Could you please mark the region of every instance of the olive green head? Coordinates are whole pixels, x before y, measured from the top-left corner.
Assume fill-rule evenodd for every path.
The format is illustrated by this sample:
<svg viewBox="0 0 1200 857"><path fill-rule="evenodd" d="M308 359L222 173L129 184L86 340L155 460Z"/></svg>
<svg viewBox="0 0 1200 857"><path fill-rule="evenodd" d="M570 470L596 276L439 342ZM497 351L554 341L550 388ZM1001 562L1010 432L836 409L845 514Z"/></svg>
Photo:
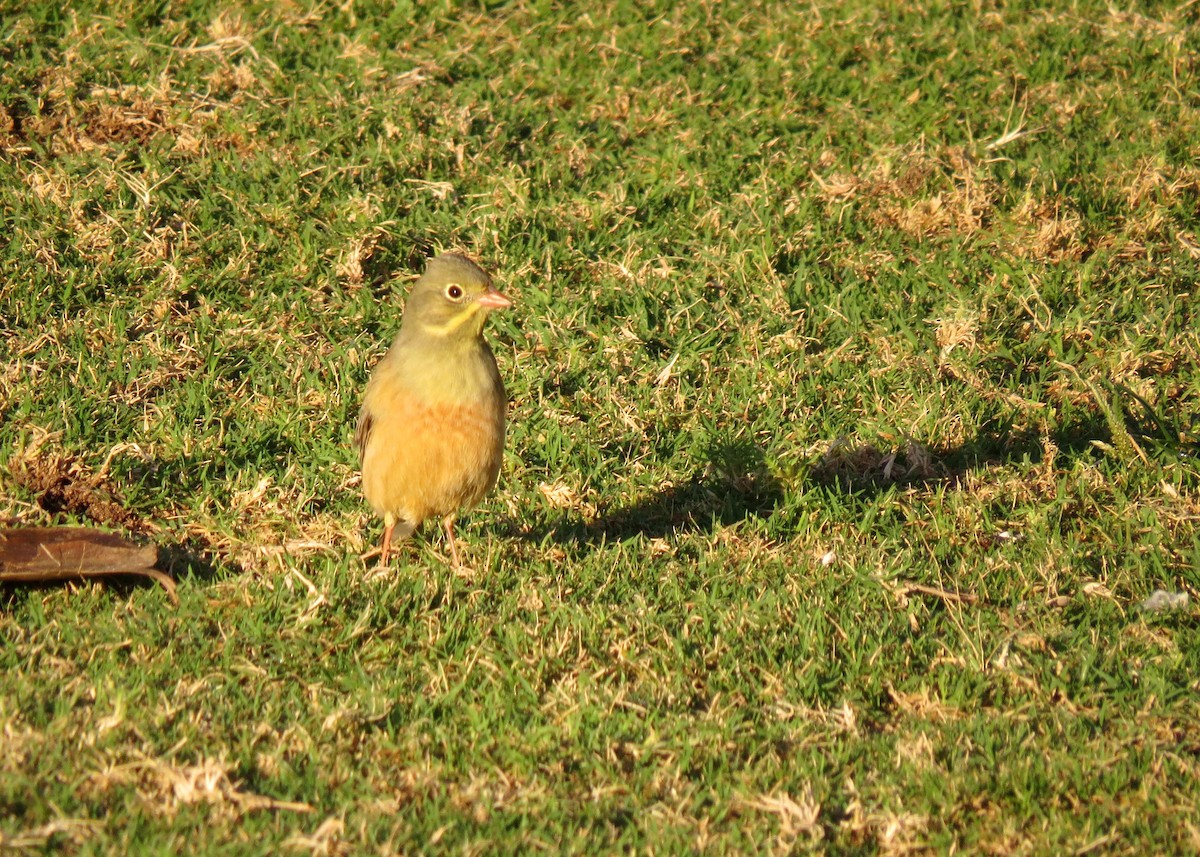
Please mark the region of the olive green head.
<svg viewBox="0 0 1200 857"><path fill-rule="evenodd" d="M402 334L450 340L479 337L486 317L490 311L511 306L511 300L494 288L490 276L470 259L458 254L448 253L436 257L429 262L424 273L413 285L402 318Z"/></svg>

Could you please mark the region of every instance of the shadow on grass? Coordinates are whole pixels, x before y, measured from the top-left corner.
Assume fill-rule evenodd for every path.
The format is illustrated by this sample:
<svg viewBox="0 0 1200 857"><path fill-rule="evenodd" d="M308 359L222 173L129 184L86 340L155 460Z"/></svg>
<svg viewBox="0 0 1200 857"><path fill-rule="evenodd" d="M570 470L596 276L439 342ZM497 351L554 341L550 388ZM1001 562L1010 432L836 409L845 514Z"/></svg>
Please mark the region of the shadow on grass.
<svg viewBox="0 0 1200 857"><path fill-rule="evenodd" d="M1022 462L1041 464L1048 454L1070 459L1083 457L1100 458L1114 453L1105 450L1115 446L1109 425L1101 415L1087 415L1049 431L1023 425L1019 428L1008 422L995 422L966 443L951 447L927 446L912 438L897 446L883 448L868 444L854 445L838 440L831 443L819 459L811 463L801 476L803 482L868 497L895 487L949 485L957 488L969 473ZM1169 459L1173 451L1156 446L1150 458ZM1129 434L1143 441L1148 438L1138 426L1130 425Z"/></svg>
<svg viewBox="0 0 1200 857"><path fill-rule="evenodd" d="M1099 416L1072 423L1049 433L997 423L967 443L953 447L930 447L912 439L899 446L886 447L835 440L822 453L783 472L768 466L763 450L747 442L716 444L709 451L707 468L685 481L669 485L632 504L613 508L600 507L590 520L575 512L565 512L528 529L510 521L506 533L530 541L588 548L641 535L650 539L709 532L752 518L770 518L789 495L815 487L868 500L899 488L959 487L969 473L1023 461L1039 465L1050 451L1070 457L1104 454L1093 442L1108 437L1105 421Z"/></svg>
<svg viewBox="0 0 1200 857"><path fill-rule="evenodd" d="M157 544L158 557L155 567L177 579L189 575L203 581L214 579L222 569L232 577L242 574L242 568L226 560L220 562L214 553L206 549L182 542L167 544Z"/></svg>
<svg viewBox="0 0 1200 857"><path fill-rule="evenodd" d="M566 513L528 529L519 527L515 521L508 524L508 534L534 542L550 541L558 544L591 547L640 535L653 539L688 533L708 532L749 518L770 516L784 496L783 484L768 469L762 451L747 442L715 444L708 452L709 463L703 471L684 481L667 486L630 505L614 508L601 507L593 520L586 520L576 513Z"/></svg>

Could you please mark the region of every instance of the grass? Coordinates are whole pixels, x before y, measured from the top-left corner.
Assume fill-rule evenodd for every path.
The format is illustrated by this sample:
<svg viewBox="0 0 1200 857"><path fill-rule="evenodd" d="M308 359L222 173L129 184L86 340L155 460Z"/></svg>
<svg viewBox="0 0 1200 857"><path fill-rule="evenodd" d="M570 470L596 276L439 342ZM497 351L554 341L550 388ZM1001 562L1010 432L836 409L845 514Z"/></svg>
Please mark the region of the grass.
<svg viewBox="0 0 1200 857"><path fill-rule="evenodd" d="M1194 601L1200 594L1200 351L1194 294L1200 258L1200 6L1166 3L1125 11L1108 4L659 4L236 4L6 4L0 17L0 515L12 525L97 524L154 540L180 583L178 608L151 585L0 589L0 851L134 854L502 852L1176 854L1200 848L1200 650ZM443 248L479 257L520 304L489 326L512 403L506 468L496 494L461 524L467 569L452 571L430 524L386 571L360 559L380 534L359 494L350 438L364 381L394 332L408 276ZM1156 589L1191 593L1191 606L1155 615L1136 606Z"/></svg>

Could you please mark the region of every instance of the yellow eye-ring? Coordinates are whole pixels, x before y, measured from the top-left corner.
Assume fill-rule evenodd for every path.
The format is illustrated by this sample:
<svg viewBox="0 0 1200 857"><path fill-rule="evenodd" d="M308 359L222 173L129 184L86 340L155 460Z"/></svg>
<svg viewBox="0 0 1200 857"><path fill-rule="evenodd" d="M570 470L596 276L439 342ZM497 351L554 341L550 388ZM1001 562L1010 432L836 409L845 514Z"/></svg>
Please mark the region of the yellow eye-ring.
<svg viewBox="0 0 1200 857"><path fill-rule="evenodd" d="M451 300L456 301L461 299L463 295L463 290L458 284L451 284L446 288L445 295Z"/></svg>

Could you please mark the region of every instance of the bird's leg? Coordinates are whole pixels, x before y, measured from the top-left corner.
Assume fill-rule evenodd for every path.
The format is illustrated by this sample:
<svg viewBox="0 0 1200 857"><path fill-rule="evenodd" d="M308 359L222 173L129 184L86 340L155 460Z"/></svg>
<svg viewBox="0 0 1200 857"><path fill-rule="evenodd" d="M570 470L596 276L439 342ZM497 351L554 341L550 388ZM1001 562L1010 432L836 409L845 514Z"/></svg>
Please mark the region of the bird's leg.
<svg viewBox="0 0 1200 857"><path fill-rule="evenodd" d="M385 526L382 543L379 564L386 565L388 561L393 530L396 523L394 516L389 513L385 517Z"/></svg>
<svg viewBox="0 0 1200 857"><path fill-rule="evenodd" d="M442 522L447 538L451 553L454 567L461 568L461 563L456 545L453 528L455 517L454 515L447 515Z"/></svg>

